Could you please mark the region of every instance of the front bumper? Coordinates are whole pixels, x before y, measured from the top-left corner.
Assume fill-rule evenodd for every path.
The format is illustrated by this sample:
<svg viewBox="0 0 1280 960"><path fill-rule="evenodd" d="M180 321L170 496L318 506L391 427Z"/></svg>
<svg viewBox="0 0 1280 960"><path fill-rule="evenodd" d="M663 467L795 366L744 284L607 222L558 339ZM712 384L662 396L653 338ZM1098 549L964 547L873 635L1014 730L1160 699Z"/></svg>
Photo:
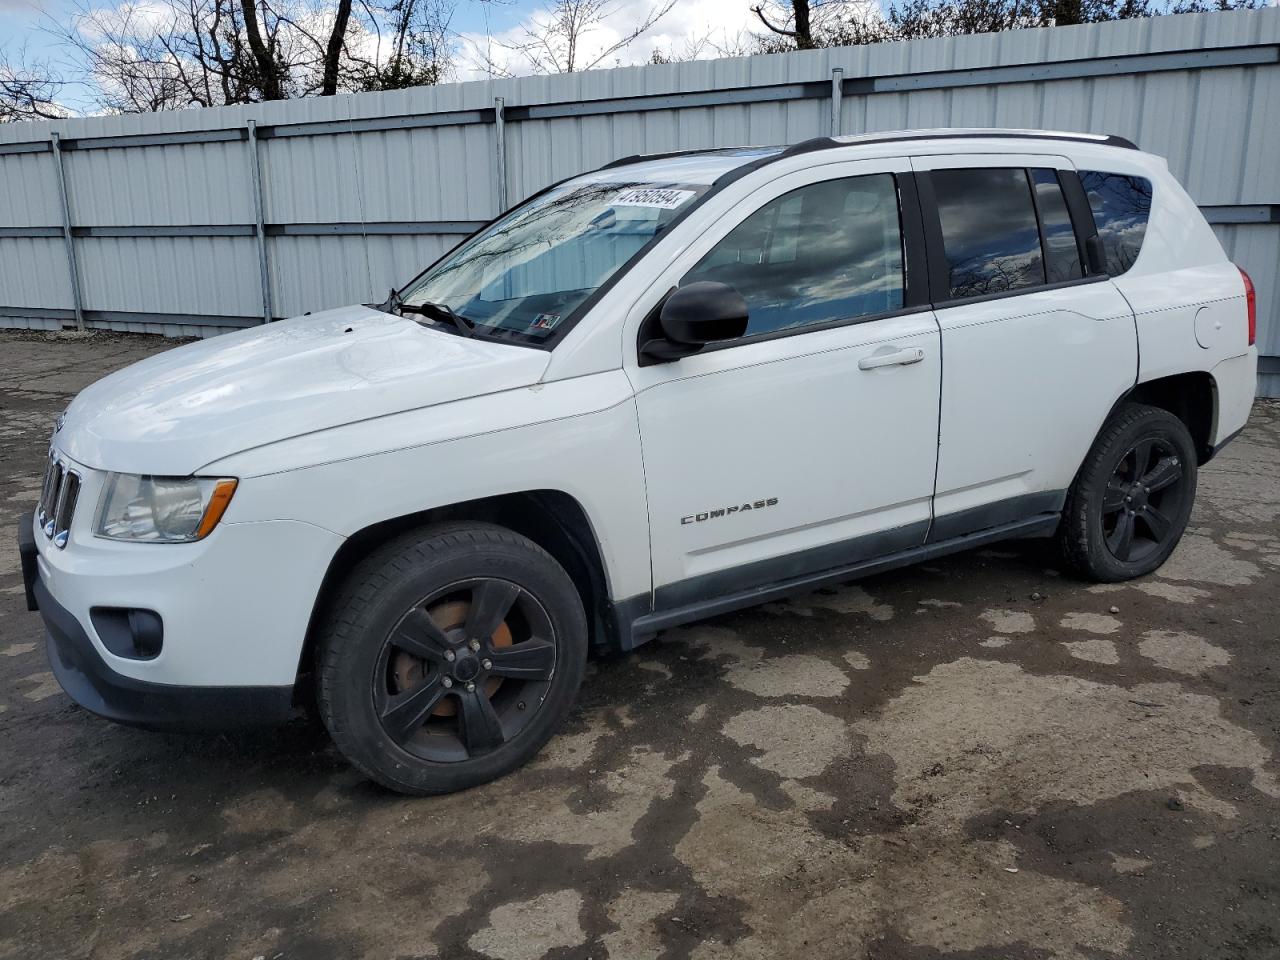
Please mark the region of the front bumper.
<svg viewBox="0 0 1280 960"><path fill-rule="evenodd" d="M33 530L33 518L29 515L20 520L18 537L21 564L29 609L39 609L46 630L47 652L53 673L65 692L85 709L116 722L155 729L174 730L208 730L279 724L292 712L293 685L250 686L244 685L210 686L155 682L124 674L107 661L77 616L55 598L40 573L41 557Z"/></svg>

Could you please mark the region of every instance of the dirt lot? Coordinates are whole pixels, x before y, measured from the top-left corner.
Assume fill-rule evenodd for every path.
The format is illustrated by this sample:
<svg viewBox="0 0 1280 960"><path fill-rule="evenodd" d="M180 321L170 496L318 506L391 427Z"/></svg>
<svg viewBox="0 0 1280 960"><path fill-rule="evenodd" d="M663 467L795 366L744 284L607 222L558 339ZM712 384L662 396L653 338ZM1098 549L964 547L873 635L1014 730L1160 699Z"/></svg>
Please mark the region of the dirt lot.
<svg viewBox="0 0 1280 960"><path fill-rule="evenodd" d="M669 632L632 656L595 662L570 725L529 768L485 788L437 800L401 800L360 781L307 721L251 737L171 737L112 726L73 706L49 675L38 617L25 613L13 536L0 550L0 958L542 958L1015 958L1280 958L1280 405L1259 403L1247 432L1204 472L1198 508L1183 546L1157 577L1124 586L1093 587L1062 578L1041 543L1001 546ZM7 532L33 503L50 422L76 389L163 344L139 338L97 336L85 342L0 334L0 517Z"/></svg>

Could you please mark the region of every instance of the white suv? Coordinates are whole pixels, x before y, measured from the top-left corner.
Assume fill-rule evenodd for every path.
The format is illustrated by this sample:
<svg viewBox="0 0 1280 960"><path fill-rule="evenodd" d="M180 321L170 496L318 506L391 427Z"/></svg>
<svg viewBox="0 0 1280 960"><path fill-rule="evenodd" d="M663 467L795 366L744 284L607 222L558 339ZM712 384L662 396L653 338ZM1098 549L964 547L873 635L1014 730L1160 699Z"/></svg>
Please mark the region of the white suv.
<svg viewBox="0 0 1280 960"><path fill-rule="evenodd" d="M815 140L788 148L719 150L627 159L547 188L474 235L381 304L328 311L175 349L112 375L81 393L58 422L38 511L20 530L29 599L45 618L54 673L73 699L111 720L156 727L222 726L278 719L311 697L341 752L370 777L398 791L435 794L510 772L538 751L571 707L590 646L632 649L664 628L1007 537L1056 536L1068 566L1089 579L1114 581L1150 573L1170 555L1191 513L1198 469L1245 424L1256 384L1254 293L1163 161L1116 137L1029 131L946 130Z"/></svg>

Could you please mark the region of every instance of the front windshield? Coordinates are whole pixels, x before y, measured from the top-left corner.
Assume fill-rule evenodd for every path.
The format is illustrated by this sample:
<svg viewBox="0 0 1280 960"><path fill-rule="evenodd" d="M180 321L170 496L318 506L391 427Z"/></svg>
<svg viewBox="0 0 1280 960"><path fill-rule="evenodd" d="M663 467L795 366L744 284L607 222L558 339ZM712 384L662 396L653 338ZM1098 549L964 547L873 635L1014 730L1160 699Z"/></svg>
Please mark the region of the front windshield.
<svg viewBox="0 0 1280 960"><path fill-rule="evenodd" d="M707 185L594 181L564 184L527 203L473 237L408 286L400 297L405 308L432 304L447 307L482 334L492 334L537 343L550 338L573 311L697 197L708 189Z"/></svg>

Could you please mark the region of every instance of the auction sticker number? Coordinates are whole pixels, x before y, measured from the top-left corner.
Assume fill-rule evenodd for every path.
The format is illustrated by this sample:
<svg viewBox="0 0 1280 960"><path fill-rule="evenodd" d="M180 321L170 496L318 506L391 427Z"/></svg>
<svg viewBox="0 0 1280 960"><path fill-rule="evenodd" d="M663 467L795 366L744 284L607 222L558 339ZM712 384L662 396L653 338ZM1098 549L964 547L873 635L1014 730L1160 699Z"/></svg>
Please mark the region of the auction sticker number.
<svg viewBox="0 0 1280 960"><path fill-rule="evenodd" d="M622 194L612 202L611 206L634 206L664 209L674 209L687 201L695 195L695 191L691 190L660 188L645 188L631 190Z"/></svg>

